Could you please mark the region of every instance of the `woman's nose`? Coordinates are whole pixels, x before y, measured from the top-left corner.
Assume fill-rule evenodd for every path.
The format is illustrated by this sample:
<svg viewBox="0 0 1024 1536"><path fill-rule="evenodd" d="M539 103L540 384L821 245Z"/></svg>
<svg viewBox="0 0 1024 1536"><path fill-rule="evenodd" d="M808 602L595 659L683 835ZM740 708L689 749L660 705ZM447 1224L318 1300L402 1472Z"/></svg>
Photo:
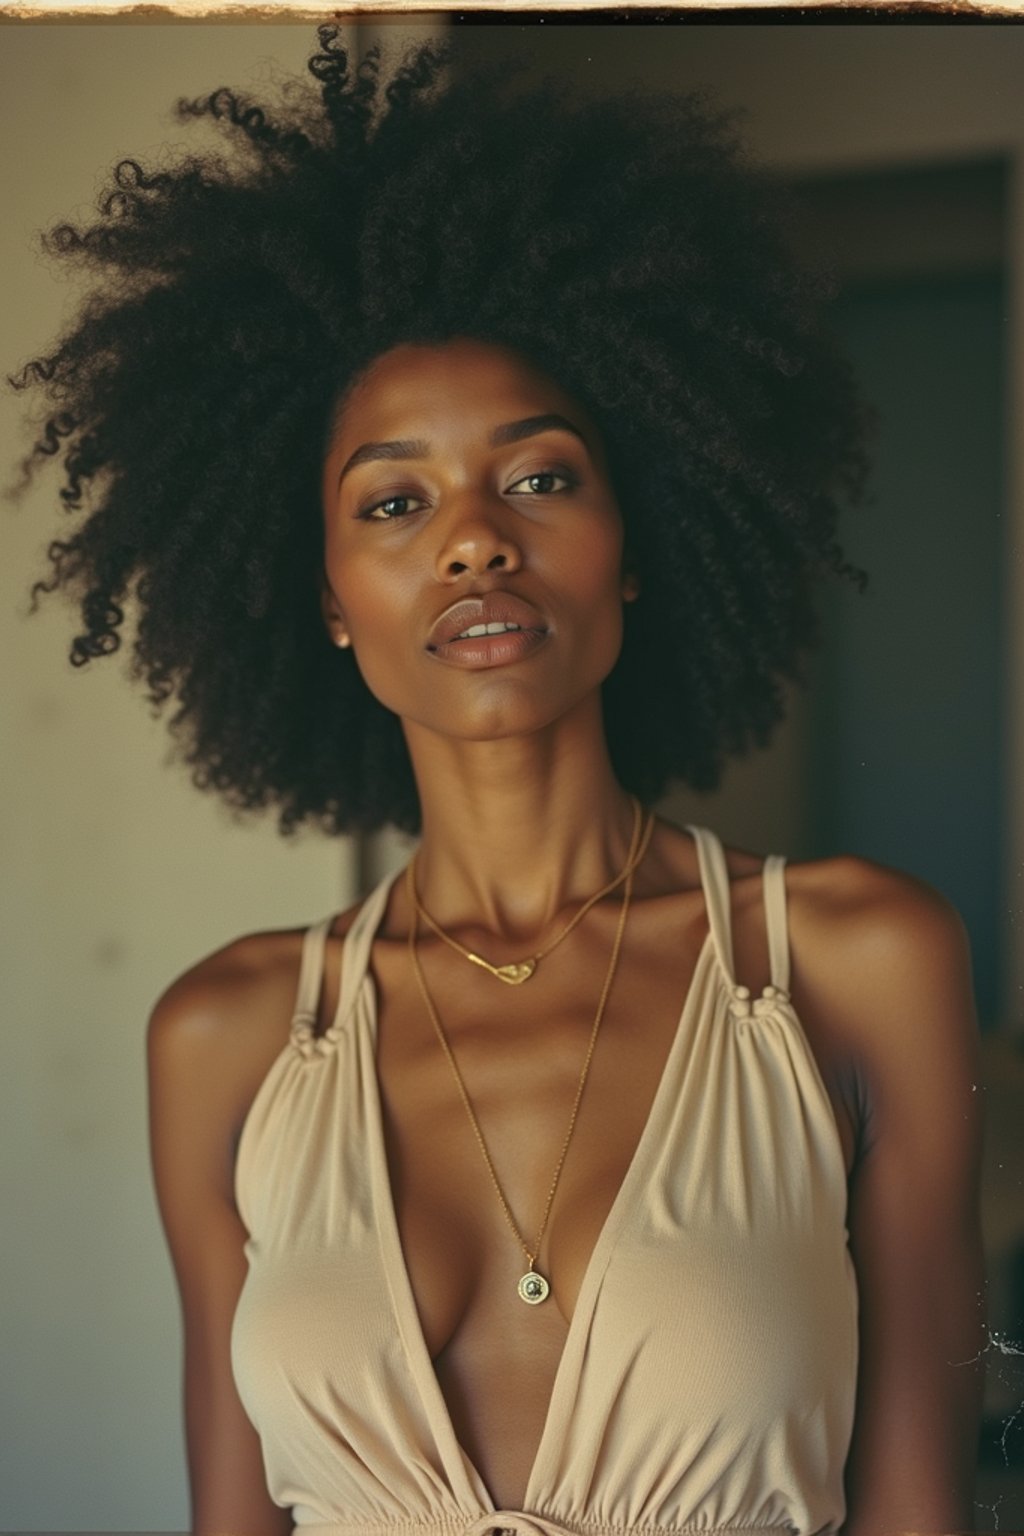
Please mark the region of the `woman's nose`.
<svg viewBox="0 0 1024 1536"><path fill-rule="evenodd" d="M465 574L478 575L487 570L515 571L522 565L522 550L512 530L514 512L501 501L496 502L479 493L465 498L460 506L451 508L443 524L444 532L437 563L438 578L444 581L452 581Z"/></svg>

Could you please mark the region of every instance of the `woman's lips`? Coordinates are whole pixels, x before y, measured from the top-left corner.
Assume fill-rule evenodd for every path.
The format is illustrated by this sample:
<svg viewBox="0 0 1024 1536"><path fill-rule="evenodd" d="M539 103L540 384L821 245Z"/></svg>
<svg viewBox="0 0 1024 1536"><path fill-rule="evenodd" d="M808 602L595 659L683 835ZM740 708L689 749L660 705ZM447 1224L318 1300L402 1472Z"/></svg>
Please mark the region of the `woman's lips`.
<svg viewBox="0 0 1024 1536"><path fill-rule="evenodd" d="M448 664L470 669L489 668L511 664L526 658L543 645L549 633L543 614L528 601L514 593L499 589L486 594L477 594L456 600L436 619L431 629L426 648L429 654ZM503 632L468 635L465 631L483 626L497 630L498 625L516 626Z"/></svg>
<svg viewBox="0 0 1024 1536"><path fill-rule="evenodd" d="M465 635L466 631L481 625L510 624L524 631L532 630L543 633L547 628L542 614L531 603L511 592L499 589L488 593L467 596L452 602L434 622L427 638L427 649L436 653L440 648Z"/></svg>
<svg viewBox="0 0 1024 1536"><path fill-rule="evenodd" d="M548 631L541 629L519 629L496 634L454 639L430 648L428 653L448 663L472 669L488 668L518 661L533 653L548 639Z"/></svg>

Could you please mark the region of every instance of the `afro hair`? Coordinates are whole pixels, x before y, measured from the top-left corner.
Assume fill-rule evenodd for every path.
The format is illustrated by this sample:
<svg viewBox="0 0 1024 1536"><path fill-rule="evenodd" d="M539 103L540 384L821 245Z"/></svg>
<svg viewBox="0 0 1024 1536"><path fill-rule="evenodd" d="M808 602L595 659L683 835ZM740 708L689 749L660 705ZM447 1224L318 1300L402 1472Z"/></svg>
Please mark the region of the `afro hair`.
<svg viewBox="0 0 1024 1536"><path fill-rule="evenodd" d="M177 105L179 117L216 119L228 146L153 169L121 160L88 225L61 224L43 237L45 248L94 275L90 294L52 352L27 364L11 384L44 392L42 426L25 468L62 459L61 503L78 526L47 547L52 570L31 592L75 591L84 626L70 647L74 666L117 650L127 601L138 613L131 668L158 713L173 695L171 726L198 787L215 791L240 812L275 806L284 835L311 821L331 835L386 826L417 832L421 810L400 720L372 696L349 654L330 644L315 591L324 548L319 479L335 406L366 364L395 344L467 336L515 349L580 400L600 428L642 601L627 606L622 652L602 691L608 750L620 783L649 803L677 779L702 792L716 787L726 757L766 744L784 712L783 679L805 680L802 656L821 639L816 586L827 573L867 581L835 542L840 505L860 499L867 469L863 443L872 417L822 316L835 285L797 260L785 237L788 196L734 136L732 118L699 93L653 95L628 89L595 101L571 100L564 86L466 62L457 44L426 41L388 73L376 48L354 64L335 26L321 26L309 69L316 83L284 90L270 107L225 88Z"/></svg>

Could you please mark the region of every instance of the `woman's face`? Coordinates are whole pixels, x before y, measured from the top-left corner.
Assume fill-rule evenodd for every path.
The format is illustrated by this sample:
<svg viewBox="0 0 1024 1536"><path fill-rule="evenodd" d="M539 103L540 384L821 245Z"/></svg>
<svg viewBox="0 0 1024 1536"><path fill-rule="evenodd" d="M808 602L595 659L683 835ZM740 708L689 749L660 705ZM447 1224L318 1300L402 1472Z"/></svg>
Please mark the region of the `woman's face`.
<svg viewBox="0 0 1024 1536"><path fill-rule="evenodd" d="M348 638L363 678L377 699L405 720L450 737L483 739L537 731L595 694L617 660L622 638L622 603L636 594L636 583L622 571L623 528L596 430L578 403L546 375L506 348L461 338L436 345L402 344L378 358L351 389L338 416L323 470L325 542L321 611L333 639Z"/></svg>

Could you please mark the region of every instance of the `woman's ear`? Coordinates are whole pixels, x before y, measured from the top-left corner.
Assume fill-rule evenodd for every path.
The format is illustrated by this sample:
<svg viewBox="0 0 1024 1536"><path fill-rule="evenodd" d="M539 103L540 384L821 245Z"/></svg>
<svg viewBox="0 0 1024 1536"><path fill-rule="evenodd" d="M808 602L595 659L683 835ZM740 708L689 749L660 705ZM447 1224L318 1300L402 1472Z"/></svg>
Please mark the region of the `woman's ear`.
<svg viewBox="0 0 1024 1536"><path fill-rule="evenodd" d="M351 646L351 640L342 608L327 579L325 572L321 571L320 580L320 601L322 617L332 643L339 647L344 648Z"/></svg>
<svg viewBox="0 0 1024 1536"><path fill-rule="evenodd" d="M623 601L628 602L634 601L639 595L641 590L639 576L634 572L628 571L623 574L622 585L622 595Z"/></svg>

